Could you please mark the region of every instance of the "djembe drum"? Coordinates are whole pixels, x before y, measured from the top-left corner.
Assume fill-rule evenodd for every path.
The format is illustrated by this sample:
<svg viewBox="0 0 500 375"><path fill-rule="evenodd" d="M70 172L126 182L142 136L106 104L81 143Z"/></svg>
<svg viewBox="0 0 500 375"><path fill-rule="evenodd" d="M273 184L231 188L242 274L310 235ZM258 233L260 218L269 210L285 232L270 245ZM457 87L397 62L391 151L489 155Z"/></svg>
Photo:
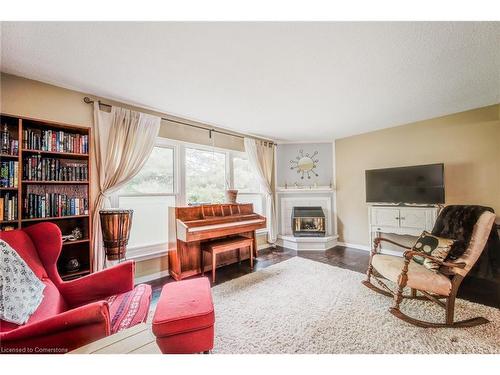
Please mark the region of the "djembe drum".
<svg viewBox="0 0 500 375"><path fill-rule="evenodd" d="M119 261L125 258L126 252L126 247L128 243L132 221L133 214L133 210L115 209L111 210L99 210L103 241L103 245L105 249L106 255L108 261Z"/></svg>

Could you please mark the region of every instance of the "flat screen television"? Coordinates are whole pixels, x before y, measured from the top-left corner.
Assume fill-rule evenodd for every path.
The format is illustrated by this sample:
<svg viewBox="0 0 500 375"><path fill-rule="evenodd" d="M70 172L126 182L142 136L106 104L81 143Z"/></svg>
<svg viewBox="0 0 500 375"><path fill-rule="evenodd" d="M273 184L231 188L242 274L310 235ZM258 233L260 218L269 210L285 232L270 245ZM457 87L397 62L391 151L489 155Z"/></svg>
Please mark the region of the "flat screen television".
<svg viewBox="0 0 500 375"><path fill-rule="evenodd" d="M445 198L444 181L444 164L435 164L392 168L369 170L365 170L366 192L366 201L369 203L383 203L400 204L404 203L417 204L433 204L444 203Z"/></svg>

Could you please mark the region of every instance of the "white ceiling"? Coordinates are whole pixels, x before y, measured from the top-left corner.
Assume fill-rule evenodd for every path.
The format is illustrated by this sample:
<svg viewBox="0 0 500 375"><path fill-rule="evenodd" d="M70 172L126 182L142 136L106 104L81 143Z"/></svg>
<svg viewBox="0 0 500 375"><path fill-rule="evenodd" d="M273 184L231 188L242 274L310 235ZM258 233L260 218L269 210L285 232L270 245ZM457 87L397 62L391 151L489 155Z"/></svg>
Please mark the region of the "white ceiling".
<svg viewBox="0 0 500 375"><path fill-rule="evenodd" d="M324 141L471 109L500 102L500 22L371 23L366 22L202 23L116 23L82 22L78 23L4 22L2 26L1 65L2 71L105 97L151 108L233 130L286 141Z"/></svg>

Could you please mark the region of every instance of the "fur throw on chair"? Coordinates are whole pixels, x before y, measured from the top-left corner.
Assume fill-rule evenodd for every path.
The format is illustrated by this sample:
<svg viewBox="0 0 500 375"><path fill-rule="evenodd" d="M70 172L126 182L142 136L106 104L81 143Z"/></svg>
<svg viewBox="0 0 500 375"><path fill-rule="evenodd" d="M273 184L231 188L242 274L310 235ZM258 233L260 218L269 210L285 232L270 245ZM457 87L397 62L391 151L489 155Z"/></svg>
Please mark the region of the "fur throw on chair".
<svg viewBox="0 0 500 375"><path fill-rule="evenodd" d="M481 214L486 211L494 212L493 208L475 205L451 205L445 207L439 215L432 231L432 234L437 236L456 240L451 249L446 260L454 260L460 257L466 250L471 238L474 226ZM500 281L500 243L497 228L493 225L486 247L477 263L470 273L470 276Z"/></svg>

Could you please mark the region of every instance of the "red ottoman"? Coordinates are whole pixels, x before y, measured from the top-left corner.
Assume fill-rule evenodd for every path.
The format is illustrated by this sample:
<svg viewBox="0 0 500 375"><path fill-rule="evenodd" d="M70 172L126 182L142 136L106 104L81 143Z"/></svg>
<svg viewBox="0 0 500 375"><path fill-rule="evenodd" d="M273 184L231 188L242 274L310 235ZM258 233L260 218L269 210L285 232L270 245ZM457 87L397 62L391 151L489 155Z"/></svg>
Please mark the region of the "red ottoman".
<svg viewBox="0 0 500 375"><path fill-rule="evenodd" d="M153 319L152 330L156 337L156 341L163 354L185 354L207 352L213 348L214 336L214 326L215 318L210 285L207 277L169 283L163 287Z"/></svg>

